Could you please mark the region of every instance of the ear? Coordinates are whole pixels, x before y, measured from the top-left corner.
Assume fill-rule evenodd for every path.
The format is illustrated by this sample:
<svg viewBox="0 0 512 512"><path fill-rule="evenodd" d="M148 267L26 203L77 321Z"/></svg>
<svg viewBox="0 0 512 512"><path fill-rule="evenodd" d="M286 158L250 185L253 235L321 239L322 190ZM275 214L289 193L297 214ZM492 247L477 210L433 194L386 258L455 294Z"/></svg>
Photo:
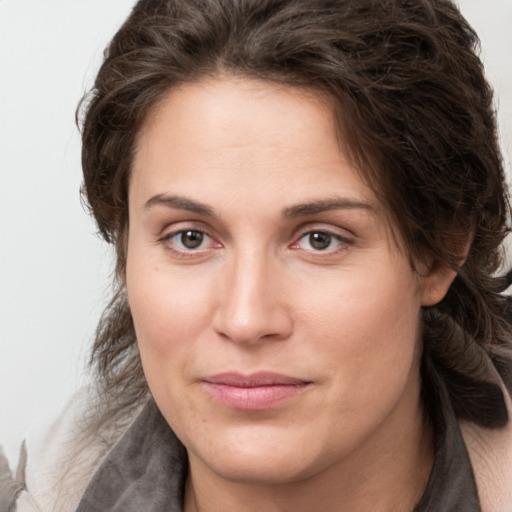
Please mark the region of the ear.
<svg viewBox="0 0 512 512"><path fill-rule="evenodd" d="M432 306L438 303L443 299L456 276L458 272L444 265L436 264L429 272L427 276L422 279L421 294L421 306Z"/></svg>
<svg viewBox="0 0 512 512"><path fill-rule="evenodd" d="M421 292L421 306L432 306L440 302L445 296L450 286L457 275L458 269L454 269L450 267L444 262L438 260L433 262L422 279ZM469 239L463 246L459 252L459 268L463 265L470 248L471 242Z"/></svg>

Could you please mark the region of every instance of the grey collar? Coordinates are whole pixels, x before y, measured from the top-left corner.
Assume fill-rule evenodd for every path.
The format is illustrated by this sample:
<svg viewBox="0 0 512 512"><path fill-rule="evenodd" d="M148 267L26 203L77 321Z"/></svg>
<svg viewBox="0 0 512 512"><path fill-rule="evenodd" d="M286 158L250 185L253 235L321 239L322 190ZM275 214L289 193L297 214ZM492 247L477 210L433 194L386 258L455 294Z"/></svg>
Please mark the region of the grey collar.
<svg viewBox="0 0 512 512"><path fill-rule="evenodd" d="M94 475L84 493L76 512L182 512L184 486L188 467L186 450L165 421L153 400L150 400L131 426L110 452Z"/></svg>
<svg viewBox="0 0 512 512"><path fill-rule="evenodd" d="M413 512L482 512L478 496L477 488L472 467L465 443L445 383L434 367L430 367L428 378L424 385L429 386L430 396L429 418L434 428L435 442L435 460L428 484L423 496Z"/></svg>

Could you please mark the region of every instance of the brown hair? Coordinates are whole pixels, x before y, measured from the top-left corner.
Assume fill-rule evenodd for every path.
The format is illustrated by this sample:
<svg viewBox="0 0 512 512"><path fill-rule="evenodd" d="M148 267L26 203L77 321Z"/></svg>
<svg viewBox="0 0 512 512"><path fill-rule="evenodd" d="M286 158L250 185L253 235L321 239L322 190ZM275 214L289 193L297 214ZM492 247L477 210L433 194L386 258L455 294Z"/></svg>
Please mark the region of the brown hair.
<svg viewBox="0 0 512 512"><path fill-rule="evenodd" d="M128 218L127 192L137 133L146 117L170 88L224 72L299 87L308 87L330 95L336 102L341 139L362 175L384 201L404 239L413 262L430 257L459 271L443 302L424 311L424 367L435 367L446 383L458 415L486 426L499 426L508 420L499 406L504 399L493 375L495 368L512 388L512 359L510 315L507 301L502 293L509 279L497 276L502 261L502 243L508 231L509 205L497 137L491 92L477 54L479 39L450 0L140 0L105 52L105 58L91 93L83 105L83 192L103 237L117 249L117 290L98 327L92 358L104 396L120 411L140 401L147 391L138 354L132 319L123 289L126 233ZM460 260L460 249L470 237L472 241L465 263Z"/></svg>

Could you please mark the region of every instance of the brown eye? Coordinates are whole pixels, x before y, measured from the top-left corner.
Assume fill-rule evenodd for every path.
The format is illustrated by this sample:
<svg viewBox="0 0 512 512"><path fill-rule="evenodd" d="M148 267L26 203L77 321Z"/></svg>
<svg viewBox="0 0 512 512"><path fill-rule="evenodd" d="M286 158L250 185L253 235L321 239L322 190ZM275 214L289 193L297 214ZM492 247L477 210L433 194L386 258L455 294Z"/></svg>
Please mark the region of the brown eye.
<svg viewBox="0 0 512 512"><path fill-rule="evenodd" d="M319 232L309 233L308 237L309 237L308 241L311 247L316 250L324 250L328 248L331 244L333 237L327 233Z"/></svg>
<svg viewBox="0 0 512 512"><path fill-rule="evenodd" d="M203 242L204 238L204 233L199 231L191 230L187 230L189 231L184 231L179 234L179 239L183 247L187 249L195 249L201 246Z"/></svg>
<svg viewBox="0 0 512 512"><path fill-rule="evenodd" d="M311 231L304 234L296 243L294 248L300 249L311 252L321 252L332 253L336 252L344 247L351 245L351 241L337 234L327 231Z"/></svg>
<svg viewBox="0 0 512 512"><path fill-rule="evenodd" d="M212 255L211 251L222 248L222 244L203 231L196 229L181 229L168 234L162 237L159 241L167 251L171 253L174 257L181 258L203 258L208 255Z"/></svg>

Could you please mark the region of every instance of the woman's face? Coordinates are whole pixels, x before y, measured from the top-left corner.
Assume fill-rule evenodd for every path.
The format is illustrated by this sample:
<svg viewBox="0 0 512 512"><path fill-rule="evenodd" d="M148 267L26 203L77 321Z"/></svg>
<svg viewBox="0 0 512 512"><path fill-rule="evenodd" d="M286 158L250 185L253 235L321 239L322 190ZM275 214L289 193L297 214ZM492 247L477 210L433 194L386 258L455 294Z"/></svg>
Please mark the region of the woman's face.
<svg viewBox="0 0 512 512"><path fill-rule="evenodd" d="M330 102L312 93L249 79L220 78L175 88L150 115L139 135L129 193L129 232L127 270L127 290L148 385L165 418L188 449L191 465L229 480L274 483L295 481L387 449L419 420L420 305L436 302L439 286L412 272L406 251L398 249L385 211L339 148Z"/></svg>

